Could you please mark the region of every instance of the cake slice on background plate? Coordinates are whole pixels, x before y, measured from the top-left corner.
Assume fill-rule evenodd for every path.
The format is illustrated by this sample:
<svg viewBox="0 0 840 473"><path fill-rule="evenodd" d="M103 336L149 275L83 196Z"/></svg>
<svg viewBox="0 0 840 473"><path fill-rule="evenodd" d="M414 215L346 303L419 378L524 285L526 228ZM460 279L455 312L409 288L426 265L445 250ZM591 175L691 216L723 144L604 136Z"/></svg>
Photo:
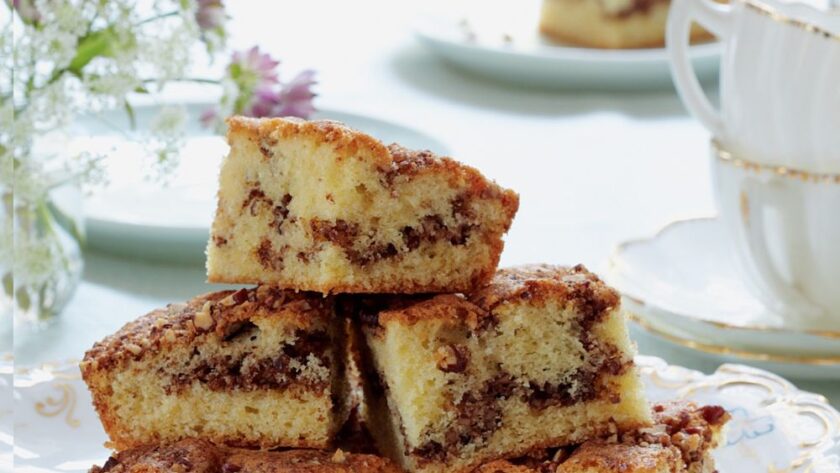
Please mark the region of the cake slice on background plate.
<svg viewBox="0 0 840 473"><path fill-rule="evenodd" d="M345 373L343 348L346 337L345 322L334 314L334 301L319 294L287 291L266 286L256 288L216 292L197 297L184 304L174 304L141 317L95 345L87 352L81 365L82 375L92 394L94 405L114 448L121 449L150 444L173 442L183 438L198 437L220 444L256 447L327 447L347 416L348 382Z"/></svg>
<svg viewBox="0 0 840 473"><path fill-rule="evenodd" d="M262 119L235 117L228 120L228 140L231 149L222 166L216 214L207 248L207 266L209 282L269 283L288 288L329 293L407 293L468 291L493 277L503 245L502 235L507 231L518 208L518 195L489 181L473 168L426 151L411 151L396 145L387 146L372 137L335 122L276 118Z"/></svg>
<svg viewBox="0 0 840 473"><path fill-rule="evenodd" d="M381 309L370 303L360 303L355 316L361 321L365 341L366 399L366 421L380 450L408 470L424 472L467 471L493 459L515 457L539 448L575 444L619 430L625 431L649 425L651 417L633 361L634 353L619 306L619 295L583 267L530 266L499 271L492 281L468 296L439 295L417 302L386 298Z"/></svg>
<svg viewBox="0 0 840 473"><path fill-rule="evenodd" d="M725 424L730 417L721 406L699 406L687 400L654 404L653 409L654 426L616 433L606 438L588 441L577 447L536 452L529 457L509 461L501 459L481 466L476 473L650 473L712 473L717 471L712 453L723 441Z"/></svg>
<svg viewBox="0 0 840 473"><path fill-rule="evenodd" d="M665 46L665 31L670 5L670 0L543 0L540 21L540 31L551 39L562 43L579 46L608 49L661 48ZM714 37L698 25L694 25L691 30L691 42L710 41Z"/></svg>

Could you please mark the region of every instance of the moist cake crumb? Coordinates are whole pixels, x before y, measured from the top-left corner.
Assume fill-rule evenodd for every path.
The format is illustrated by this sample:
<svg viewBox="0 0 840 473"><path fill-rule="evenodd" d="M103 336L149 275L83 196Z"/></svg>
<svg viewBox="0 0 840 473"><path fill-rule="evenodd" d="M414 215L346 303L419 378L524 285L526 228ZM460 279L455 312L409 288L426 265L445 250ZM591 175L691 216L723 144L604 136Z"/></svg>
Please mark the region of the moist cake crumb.
<svg viewBox="0 0 840 473"><path fill-rule="evenodd" d="M388 146L365 134L336 122L234 117L228 120L231 150L221 169L217 211L207 248L208 281L215 282L270 284L292 289L334 293L412 293L469 291L493 276L503 245L502 236L509 228L518 207L518 195L491 182L473 168L427 151L412 151L395 144Z"/></svg>
<svg viewBox="0 0 840 473"><path fill-rule="evenodd" d="M263 447L327 447L348 414L349 383L345 374L345 343L347 329L343 320L335 314L334 300L320 294L290 291L268 286L216 292L197 297L185 304L172 304L137 319L92 347L81 364L82 375L93 396L94 405L113 444L121 449L197 436L222 444Z"/></svg>
<svg viewBox="0 0 840 473"><path fill-rule="evenodd" d="M408 471L467 471L489 460L519 455L546 445L569 445L608 433L611 427L626 430L647 425L651 418L633 362L634 349L627 336L618 294L583 266L565 267L542 265L499 270L490 282L466 295L449 294L424 296L402 301L398 296L357 298L354 317L359 323L367 345L362 352L368 381L366 392L368 423L379 448Z"/></svg>

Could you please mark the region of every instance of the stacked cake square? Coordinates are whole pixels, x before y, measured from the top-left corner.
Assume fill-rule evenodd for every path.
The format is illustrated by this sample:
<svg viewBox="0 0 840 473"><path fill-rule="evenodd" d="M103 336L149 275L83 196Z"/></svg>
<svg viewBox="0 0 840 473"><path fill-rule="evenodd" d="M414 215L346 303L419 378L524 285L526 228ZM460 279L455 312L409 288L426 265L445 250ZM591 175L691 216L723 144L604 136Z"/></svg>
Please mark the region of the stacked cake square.
<svg viewBox="0 0 840 473"><path fill-rule="evenodd" d="M629 340L617 293L585 268L538 265L497 270L503 240L518 208L518 195L486 179L477 170L449 159L384 143L335 122L232 117L228 122L231 152L222 164L217 212L206 252L209 281L257 285L249 288L211 293L146 314L92 347L80 366L115 454L99 471L206 471L210 472L377 471L445 472L546 471L616 471L579 466L608 462L619 450L666 460L669 470L625 469L620 471L713 471L711 452L727 414L699 416L709 434L689 463L678 448L642 436L665 416L647 404L633 361L634 347ZM686 404L673 409L688 417L703 408ZM363 442L347 443L346 432L362 432Z"/></svg>

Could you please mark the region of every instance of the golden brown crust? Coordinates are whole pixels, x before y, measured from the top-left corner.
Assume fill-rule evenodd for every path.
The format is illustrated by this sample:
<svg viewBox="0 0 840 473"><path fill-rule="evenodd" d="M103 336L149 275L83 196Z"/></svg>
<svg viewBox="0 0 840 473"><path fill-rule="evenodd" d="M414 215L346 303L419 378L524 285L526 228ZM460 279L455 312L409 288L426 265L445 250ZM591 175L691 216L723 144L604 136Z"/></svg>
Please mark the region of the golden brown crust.
<svg viewBox="0 0 840 473"><path fill-rule="evenodd" d="M230 471L239 471L243 473L354 473L378 473L397 473L401 471L388 460L375 455L359 454L353 454L337 450L333 452L309 450L293 450L282 452L257 452L240 450L227 458L225 463Z"/></svg>
<svg viewBox="0 0 840 473"><path fill-rule="evenodd" d="M258 316L263 316L280 313L290 322L296 323L301 330L309 327L313 322L329 316L332 300L319 294L289 291L267 286L260 286L256 288L215 292L198 296L183 304L171 304L164 308L155 310L125 325L117 332L96 343L86 354L80 366L86 380L96 372L109 370L129 360L139 360L150 352L154 353L175 346L188 344L201 335L212 332L223 336L239 322Z"/></svg>
<svg viewBox="0 0 840 473"><path fill-rule="evenodd" d="M220 447L206 441L195 439L186 439L170 445L141 447L116 453L101 467L93 466L90 473L162 473L166 472L195 473L358 473L366 472L379 473L399 473L399 469L386 459L372 455L347 453L342 451L292 450L275 452L250 450Z"/></svg>
<svg viewBox="0 0 840 473"><path fill-rule="evenodd" d="M149 445L114 453L102 467L96 466L91 467L90 473L124 473L135 472L139 473L178 472L210 473L220 471L223 459L223 453L211 443L203 440L193 439L187 439L170 445L158 446Z"/></svg>
<svg viewBox="0 0 840 473"><path fill-rule="evenodd" d="M238 134L246 135L256 142L265 139L271 141L287 138L294 136L306 137L333 144L336 150L349 154L355 154L360 150L367 149L380 166L388 166L390 162L387 150L381 142L366 134L358 132L337 121L323 120L307 121L291 117L281 118L255 118L239 116L234 116L227 119L228 137Z"/></svg>
<svg viewBox="0 0 840 473"><path fill-rule="evenodd" d="M556 469L556 473L576 473L582 471L591 471L625 473L655 473L661 471L661 465L677 465L680 460L679 452L672 448L656 444L643 446L611 443L601 440L596 440L585 443L573 453L571 457Z"/></svg>
<svg viewBox="0 0 840 473"><path fill-rule="evenodd" d="M597 276L582 265L567 267L542 264L521 266L499 270L491 282L469 296L470 301L486 310L491 310L502 303L524 299L534 301L549 297L602 307L616 307L620 299L618 293L607 285Z"/></svg>
<svg viewBox="0 0 840 473"><path fill-rule="evenodd" d="M666 469L676 473L712 471L698 467L711 459L709 454L717 446L724 424L731 418L721 406L699 406L689 401L672 401L652 405L654 425L614 433L608 437L587 441L579 446L550 450L536 449L524 457L487 463L479 468L475 473L577 473L581 471L594 472L655 473Z"/></svg>
<svg viewBox="0 0 840 473"><path fill-rule="evenodd" d="M228 135L244 134L256 142L266 141L271 142L295 136L332 144L338 156L355 157L362 148L368 152L377 168L384 172L386 181L391 184L425 173L442 174L450 177L451 182L458 182L462 179L469 183L469 196L500 200L504 207L509 226L519 206L519 195L515 192L501 187L484 177L478 170L447 157L439 156L428 150L411 150L394 143L387 146L375 138L357 130L352 129L340 122L328 120L319 120L307 121L291 118L254 118L235 116L227 119Z"/></svg>
<svg viewBox="0 0 840 473"><path fill-rule="evenodd" d="M505 460L496 460L482 465L473 472L476 473L534 473L534 469L528 467L523 465L516 465Z"/></svg>
<svg viewBox="0 0 840 473"><path fill-rule="evenodd" d="M323 284L284 282L282 288L291 291L312 291L322 294L338 295L343 294L367 294L372 293L402 295L433 293L463 293L468 292L486 283L492 278L501 255L503 244L500 239L497 243L491 243L491 251L492 265L488 264L487 268L475 274L473 278L461 285L451 284L416 284L409 281L402 281L395 279L389 284L381 284L374 287L363 284L345 284L327 283ZM208 282L223 284L240 284L235 278L226 278L220 275L208 276Z"/></svg>
<svg viewBox="0 0 840 473"><path fill-rule="evenodd" d="M406 307L392 310L386 310L379 313L378 323L382 326L392 323L411 325L428 320L437 320L459 324L465 323L470 327L477 327L483 319L490 317L490 313L471 303L462 296L454 294L442 294Z"/></svg>
<svg viewBox="0 0 840 473"><path fill-rule="evenodd" d="M567 267L548 265L529 265L498 270L489 282L467 296L448 294L435 296L407 307L401 306L393 310L383 310L377 319L380 325L395 322L411 325L424 320L442 320L460 324L466 319L468 327L480 327L492 314L496 307L507 302L527 301L531 303L538 303L550 298L572 304L588 318L596 317L617 307L620 302L620 295L582 265Z"/></svg>
<svg viewBox="0 0 840 473"><path fill-rule="evenodd" d="M250 158L280 166L286 156L277 150L278 144L288 141L316 146L321 154L329 155L334 167L349 163L377 184L375 198L398 199L403 189L416 189L410 182L426 176L435 187L447 189L447 204L428 216L425 205L414 210L417 224L388 228L389 215L370 215L370 222L382 221L389 233L386 237L358 224L367 219L340 215L325 219L296 214L285 205L299 200L299 196L286 194L274 210L281 213L287 225L301 225L304 241L311 239L312 245L293 244L288 248L264 238L261 243L225 251L246 253L259 265L252 265L245 275L216 265L212 256L208 271L208 281L216 283L259 282L276 284L289 289L317 291L323 293L406 293L467 292L488 281L494 275L503 247L502 236L510 227L519 205L518 195L486 178L476 169L425 150L410 150L396 144L385 145L375 138L334 121L305 121L293 119L232 117L228 121L228 141L249 149ZM469 247L463 251L482 254L480 259L440 277L418 277L412 272L400 274L400 257L427 250L434 244ZM311 254L321 255L324 246L337 247L344 253L342 264L350 265L350 275L338 270L329 276L312 271ZM213 234L208 249L221 248L232 243L231 236ZM306 270L303 276L289 277L295 264ZM365 275L366 266L379 264L376 275ZM492 208L492 214L480 216L471 213L478 209ZM263 191L256 187L251 194L264 195ZM259 148L261 156L252 155ZM331 202L332 193L324 197ZM278 204L275 197L269 204Z"/></svg>

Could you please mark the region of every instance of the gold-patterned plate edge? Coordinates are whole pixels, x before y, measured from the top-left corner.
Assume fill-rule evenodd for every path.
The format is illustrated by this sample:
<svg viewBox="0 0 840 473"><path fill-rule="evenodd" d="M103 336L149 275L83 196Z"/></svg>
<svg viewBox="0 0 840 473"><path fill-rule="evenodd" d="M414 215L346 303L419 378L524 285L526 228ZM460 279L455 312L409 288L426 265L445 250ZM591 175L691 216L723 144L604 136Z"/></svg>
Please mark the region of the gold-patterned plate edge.
<svg viewBox="0 0 840 473"><path fill-rule="evenodd" d="M661 329L634 312L625 310L627 318L648 332L667 341L680 346L709 354L721 356L732 356L746 360L820 366L840 367L840 356L823 356L825 357L785 355L748 351L725 346L706 343L681 337Z"/></svg>

